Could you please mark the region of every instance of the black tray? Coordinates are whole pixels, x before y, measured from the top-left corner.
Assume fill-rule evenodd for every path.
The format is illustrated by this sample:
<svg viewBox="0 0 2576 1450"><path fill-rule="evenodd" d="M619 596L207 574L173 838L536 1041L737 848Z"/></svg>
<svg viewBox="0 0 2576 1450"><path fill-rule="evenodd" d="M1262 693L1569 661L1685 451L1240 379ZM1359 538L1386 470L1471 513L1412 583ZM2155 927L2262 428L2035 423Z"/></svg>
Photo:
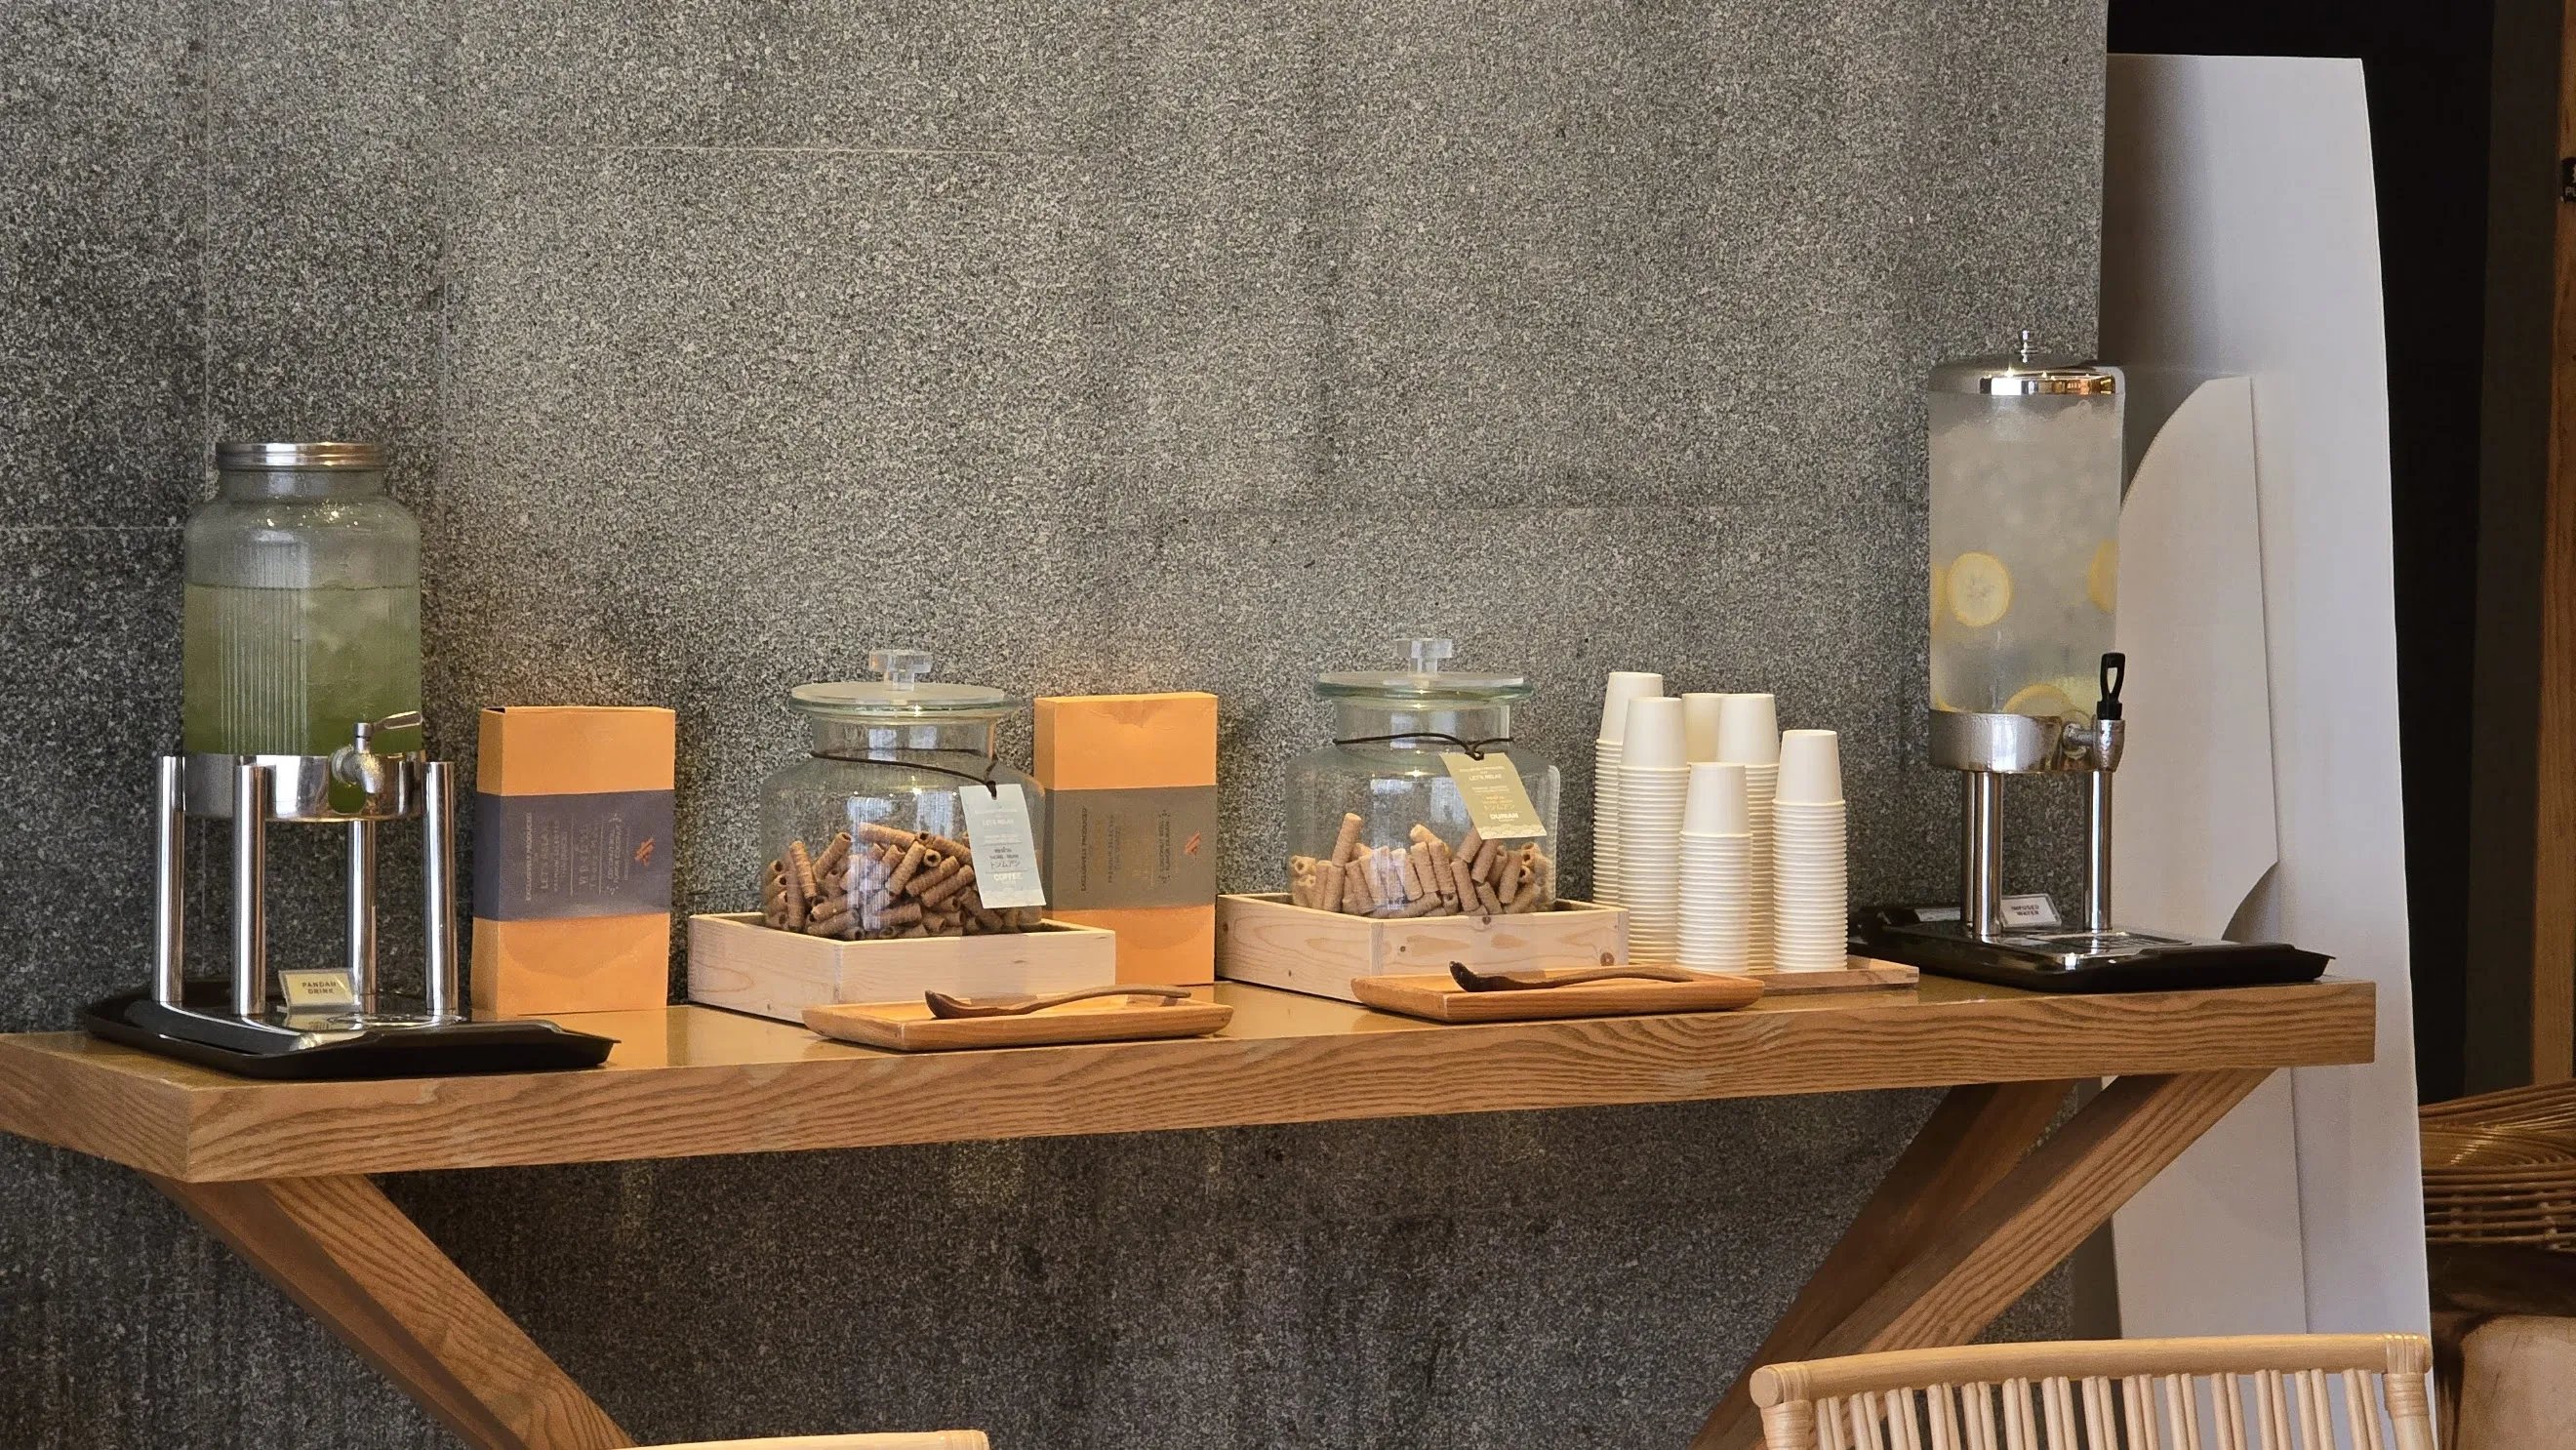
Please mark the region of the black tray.
<svg viewBox="0 0 2576 1450"><path fill-rule="evenodd" d="M472 1021L431 1028L389 1028L365 1032L347 1040L273 1053L246 1052L165 1034L128 1019L131 1008L148 1002L148 992L130 991L87 1005L78 1014L83 1029L104 1040L243 1076L271 1080L357 1080L593 1068L604 1061L617 1039L566 1029L542 1019ZM221 1012L229 999L223 983L209 983L214 991L188 993L187 1005Z"/></svg>
<svg viewBox="0 0 2576 1450"><path fill-rule="evenodd" d="M1917 908L1868 909L1853 915L1854 950L1876 958L1910 964L1930 973L2055 994L2206 989L2305 982L2317 979L2332 962L2329 956L2280 942L2235 942L2139 934L2137 948L2067 966L2037 953L2020 958L1967 939L1951 921L1925 921ZM2013 933L2038 938L2049 933ZM2056 933L2072 939L2082 933Z"/></svg>

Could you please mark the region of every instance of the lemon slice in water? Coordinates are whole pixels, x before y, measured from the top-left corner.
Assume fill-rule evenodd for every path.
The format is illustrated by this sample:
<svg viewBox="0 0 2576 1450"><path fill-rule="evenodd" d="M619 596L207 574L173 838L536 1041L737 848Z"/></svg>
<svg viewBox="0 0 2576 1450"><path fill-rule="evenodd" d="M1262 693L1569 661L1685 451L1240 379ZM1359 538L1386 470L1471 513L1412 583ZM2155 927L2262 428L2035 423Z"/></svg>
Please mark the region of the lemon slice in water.
<svg viewBox="0 0 2576 1450"><path fill-rule="evenodd" d="M2116 540L2104 540L2097 546L2087 570L2086 587L2088 597L2095 607L2106 613L2113 612L2117 586L2118 552Z"/></svg>
<svg viewBox="0 0 2576 1450"><path fill-rule="evenodd" d="M2041 682L2024 687L2005 702L2003 713L2045 718L2059 718L2073 709L2072 701L2066 691L2055 683Z"/></svg>
<svg viewBox="0 0 2576 1450"><path fill-rule="evenodd" d="M2014 597L2011 574L2001 560L1988 553L1971 551L1960 554L1947 569L1947 594L1951 615L1968 628L1985 628L1998 623L2009 611Z"/></svg>

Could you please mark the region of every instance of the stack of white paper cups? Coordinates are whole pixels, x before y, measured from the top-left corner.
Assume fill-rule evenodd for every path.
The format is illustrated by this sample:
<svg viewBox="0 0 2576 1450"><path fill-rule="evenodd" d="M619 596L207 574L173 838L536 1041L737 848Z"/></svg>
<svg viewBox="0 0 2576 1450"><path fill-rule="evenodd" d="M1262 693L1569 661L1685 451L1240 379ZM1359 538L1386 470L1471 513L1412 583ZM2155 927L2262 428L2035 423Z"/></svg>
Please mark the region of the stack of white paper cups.
<svg viewBox="0 0 2576 1450"><path fill-rule="evenodd" d="M1847 819L1840 772L1837 735L1827 730L1790 730L1781 737L1774 821L1774 927L1773 964L1781 970L1836 970L1846 966L1848 953Z"/></svg>
<svg viewBox="0 0 2576 1450"><path fill-rule="evenodd" d="M1608 675L1602 716L1596 740L1595 757L1593 901L1614 905L1624 900L1620 882L1619 786L1627 710L1633 699L1662 695L1664 678L1658 673L1615 670Z"/></svg>
<svg viewBox="0 0 2576 1450"><path fill-rule="evenodd" d="M1681 700L1654 695L1630 703L1623 735L1619 782L1620 902L1629 911L1629 949L1633 959L1669 963L1678 948L1678 840L1689 781Z"/></svg>
<svg viewBox="0 0 2576 1450"><path fill-rule="evenodd" d="M1755 967L1771 965L1773 949L1774 847L1774 801L1779 774L1780 740L1774 696L1761 693L1740 693L1721 696L1718 713L1717 760L1744 766L1748 844L1748 960Z"/></svg>
<svg viewBox="0 0 2576 1450"><path fill-rule="evenodd" d="M1679 840L1678 907L1678 962L1684 966L1705 970L1738 971L1749 966L1750 868L1744 765L1705 762L1692 764Z"/></svg>

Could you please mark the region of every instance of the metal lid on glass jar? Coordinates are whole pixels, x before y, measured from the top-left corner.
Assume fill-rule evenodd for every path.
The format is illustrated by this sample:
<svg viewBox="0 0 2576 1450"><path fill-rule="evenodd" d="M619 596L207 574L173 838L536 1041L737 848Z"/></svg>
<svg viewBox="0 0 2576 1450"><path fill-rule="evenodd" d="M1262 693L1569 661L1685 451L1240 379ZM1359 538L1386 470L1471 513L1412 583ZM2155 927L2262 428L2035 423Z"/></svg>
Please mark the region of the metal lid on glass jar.
<svg viewBox="0 0 2576 1450"><path fill-rule="evenodd" d="M2022 329L2014 348L2001 354L1948 361L1935 366L1928 381L1931 391L1999 396L2106 396L2118 392L2118 374L2082 359L2041 350L2031 329Z"/></svg>
<svg viewBox="0 0 2576 1450"><path fill-rule="evenodd" d="M321 441L299 442L223 441L215 444L215 462L218 469L265 470L380 470L386 467L386 451L381 443L357 441Z"/></svg>
<svg viewBox="0 0 2576 1450"><path fill-rule="evenodd" d="M1317 694L1326 698L1359 696L1430 699L1516 700L1533 693L1525 675L1446 671L1441 667L1456 651L1452 639L1422 635L1397 638L1396 646L1405 652L1413 668L1397 672L1351 672L1318 675Z"/></svg>
<svg viewBox="0 0 2576 1450"><path fill-rule="evenodd" d="M807 713L859 720L963 719L1008 714L1019 703L998 688L925 680L934 660L929 652L915 649L882 648L869 651L868 664L880 677L871 680L806 683L789 691L792 706Z"/></svg>

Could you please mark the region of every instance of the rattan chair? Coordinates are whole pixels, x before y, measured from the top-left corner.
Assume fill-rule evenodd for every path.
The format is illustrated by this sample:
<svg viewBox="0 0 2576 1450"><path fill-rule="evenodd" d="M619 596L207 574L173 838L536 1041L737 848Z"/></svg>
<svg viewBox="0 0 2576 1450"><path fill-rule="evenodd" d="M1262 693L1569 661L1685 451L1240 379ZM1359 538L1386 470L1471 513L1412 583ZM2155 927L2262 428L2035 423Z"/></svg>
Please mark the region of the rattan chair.
<svg viewBox="0 0 2576 1450"><path fill-rule="evenodd" d="M2425 1107L2420 1114L2427 1239L2434 1244L2527 1246L2576 1253L2576 1084L2559 1083L2499 1092Z"/></svg>
<svg viewBox="0 0 2576 1450"><path fill-rule="evenodd" d="M2144 1450L2430 1450L2434 1443L2426 1389L2431 1347L2409 1335L2310 1335L2017 1344L1891 1352L1762 1367L1752 1376L1752 1395L1762 1411L1766 1450Z"/></svg>
<svg viewBox="0 0 2576 1450"><path fill-rule="evenodd" d="M650 1446L645 1450L990 1450L986 1435L976 1431L937 1431L933 1432L788 1437Z"/></svg>

